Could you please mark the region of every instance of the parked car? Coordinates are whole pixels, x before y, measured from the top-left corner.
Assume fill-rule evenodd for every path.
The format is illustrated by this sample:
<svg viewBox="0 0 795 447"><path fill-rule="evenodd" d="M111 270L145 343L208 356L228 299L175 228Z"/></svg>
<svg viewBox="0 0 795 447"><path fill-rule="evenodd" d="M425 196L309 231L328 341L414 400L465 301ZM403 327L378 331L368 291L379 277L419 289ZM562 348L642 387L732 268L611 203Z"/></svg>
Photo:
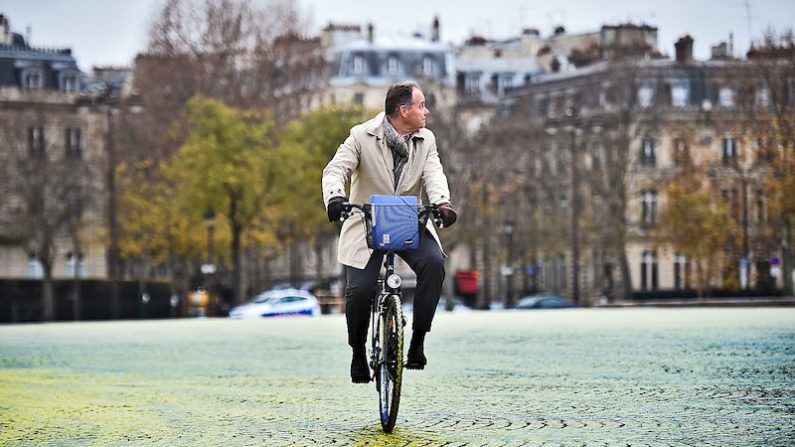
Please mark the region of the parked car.
<svg viewBox="0 0 795 447"><path fill-rule="evenodd" d="M251 318L285 316L307 315L315 316L320 314L320 306L316 297L309 292L302 290L287 288L267 291L255 297L248 302L232 309L228 315L232 318Z"/></svg>
<svg viewBox="0 0 795 447"><path fill-rule="evenodd" d="M551 295L531 295L519 299L516 306L516 309L545 309L568 308L577 307L577 305L567 300L557 296Z"/></svg>

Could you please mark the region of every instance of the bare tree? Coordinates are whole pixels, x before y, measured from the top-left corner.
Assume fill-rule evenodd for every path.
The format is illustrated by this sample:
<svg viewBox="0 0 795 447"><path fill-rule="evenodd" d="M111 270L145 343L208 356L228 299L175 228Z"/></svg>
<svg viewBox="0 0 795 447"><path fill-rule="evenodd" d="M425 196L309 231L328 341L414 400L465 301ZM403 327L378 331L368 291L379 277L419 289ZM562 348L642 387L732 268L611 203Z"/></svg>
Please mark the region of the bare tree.
<svg viewBox="0 0 795 447"><path fill-rule="evenodd" d="M70 124L69 119L46 113L43 106L32 113L22 113L5 122L1 130L8 149L8 163L16 169L9 169L4 178L9 200L19 206L17 231L23 246L41 266L43 276L42 299L43 319L50 322L56 318L55 298L53 294L52 277L59 241L66 239L74 240L84 224L84 203L90 199L98 180L98 164L94 161L83 158L82 147L79 143L72 145L69 140ZM64 129L66 133L66 145L62 143ZM77 268L77 252L73 259ZM75 306L79 306L79 297L77 301Z"/></svg>
<svg viewBox="0 0 795 447"><path fill-rule="evenodd" d="M136 126L146 130L135 146L128 149L125 155L127 159L169 160L185 140L187 129L184 108L190 98L197 96L216 99L234 108L269 110L277 124L283 124L304 112L323 79L325 64L319 39L306 37L307 25L291 1L258 2L243 0L202 1L168 0L150 27L148 48L136 59L135 86L147 111L137 119ZM147 177L154 181L161 181L158 164L149 164ZM239 260L233 255L232 265L239 265Z"/></svg>

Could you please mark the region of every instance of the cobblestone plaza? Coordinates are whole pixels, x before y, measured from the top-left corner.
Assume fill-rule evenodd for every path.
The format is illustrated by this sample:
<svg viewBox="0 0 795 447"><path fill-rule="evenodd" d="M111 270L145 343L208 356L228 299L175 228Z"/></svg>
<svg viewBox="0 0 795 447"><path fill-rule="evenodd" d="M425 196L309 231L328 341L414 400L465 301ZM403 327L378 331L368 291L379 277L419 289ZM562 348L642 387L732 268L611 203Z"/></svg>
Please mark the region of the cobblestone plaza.
<svg viewBox="0 0 795 447"><path fill-rule="evenodd" d="M406 371L400 412L395 434L382 434L378 420L375 386L350 384L347 372L349 361L344 316L244 321L218 319L0 326L0 446L129 446L506 446L653 445L778 446L795 445L795 310L786 308L699 309L591 309L540 311L439 313L425 347L430 361L426 371Z"/></svg>

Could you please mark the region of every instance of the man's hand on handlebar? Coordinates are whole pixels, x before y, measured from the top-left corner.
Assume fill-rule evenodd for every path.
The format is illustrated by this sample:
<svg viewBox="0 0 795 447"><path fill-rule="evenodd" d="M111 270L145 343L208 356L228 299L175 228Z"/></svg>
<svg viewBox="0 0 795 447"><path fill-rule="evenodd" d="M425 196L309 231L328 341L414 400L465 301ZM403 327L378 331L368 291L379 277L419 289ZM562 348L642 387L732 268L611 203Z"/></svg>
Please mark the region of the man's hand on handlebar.
<svg viewBox="0 0 795 447"><path fill-rule="evenodd" d="M343 209L343 205L347 200L345 197L340 196L334 197L329 201L327 208L327 213L329 222L337 222L341 220Z"/></svg>
<svg viewBox="0 0 795 447"><path fill-rule="evenodd" d="M457 213L450 203L443 203L436 206L441 218L444 228L449 227L455 223L457 219Z"/></svg>

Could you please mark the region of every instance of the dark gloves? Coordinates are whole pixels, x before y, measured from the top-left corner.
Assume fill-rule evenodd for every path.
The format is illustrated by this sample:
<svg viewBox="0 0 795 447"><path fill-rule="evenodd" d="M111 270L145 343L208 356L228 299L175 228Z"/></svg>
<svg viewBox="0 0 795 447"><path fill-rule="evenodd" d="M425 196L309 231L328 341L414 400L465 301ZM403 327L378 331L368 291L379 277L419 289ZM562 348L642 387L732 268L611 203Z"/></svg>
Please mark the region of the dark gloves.
<svg viewBox="0 0 795 447"><path fill-rule="evenodd" d="M444 203L437 206L437 208L441 216L444 228L452 226L456 222L457 218L457 213L450 203Z"/></svg>
<svg viewBox="0 0 795 447"><path fill-rule="evenodd" d="M341 219L341 215L343 210L343 204L348 200L344 197L339 196L337 197L333 197L329 202L327 206L327 213L329 222L337 222Z"/></svg>

